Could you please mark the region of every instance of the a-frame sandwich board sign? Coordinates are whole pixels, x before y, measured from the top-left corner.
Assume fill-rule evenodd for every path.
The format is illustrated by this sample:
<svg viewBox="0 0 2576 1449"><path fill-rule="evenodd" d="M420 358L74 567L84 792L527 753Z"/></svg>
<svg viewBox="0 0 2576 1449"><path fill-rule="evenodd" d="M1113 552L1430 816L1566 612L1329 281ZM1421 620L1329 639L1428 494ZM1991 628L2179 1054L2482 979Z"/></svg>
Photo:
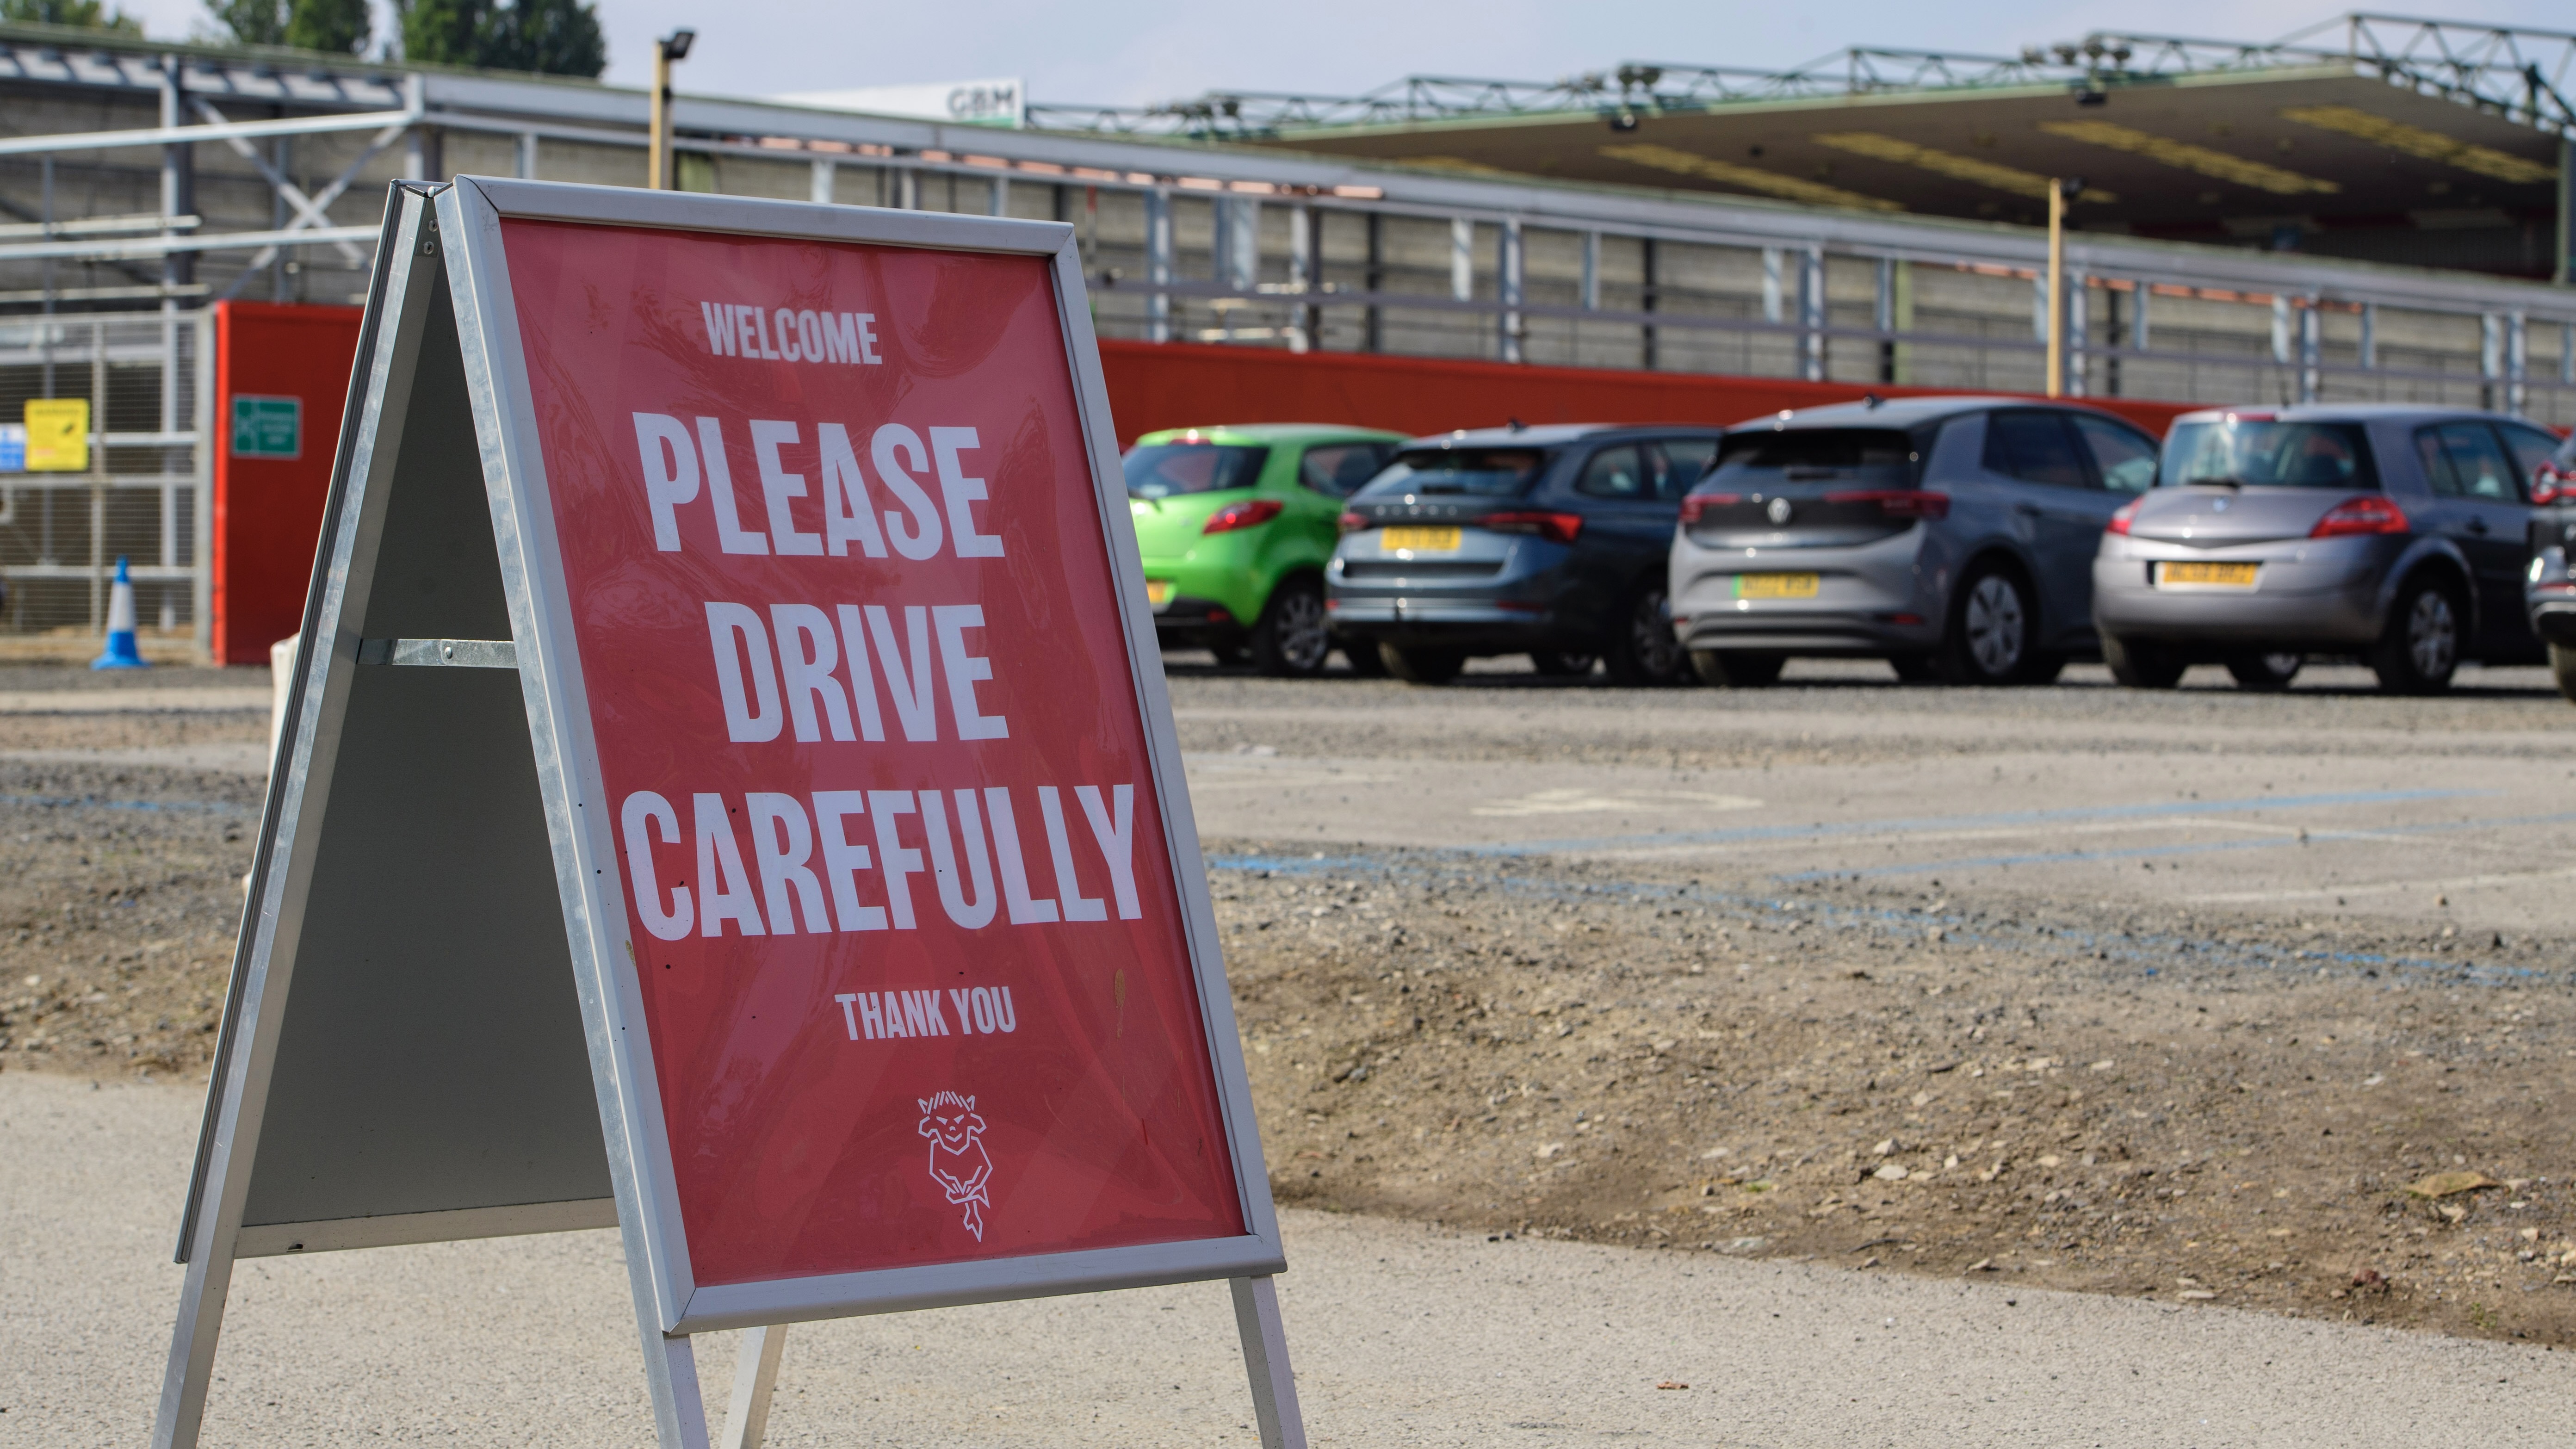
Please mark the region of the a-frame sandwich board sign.
<svg viewBox="0 0 2576 1449"><path fill-rule="evenodd" d="M1204 1278L1230 1279L1264 1443L1303 1444L1270 1275L1284 1267L1071 231L1066 225L471 178L391 193L179 1249L188 1269L154 1443L195 1443L232 1264L241 1257L613 1225L621 1230L661 1444L707 1443L689 1335L746 1327L727 1443L756 1444L788 1322Z"/></svg>

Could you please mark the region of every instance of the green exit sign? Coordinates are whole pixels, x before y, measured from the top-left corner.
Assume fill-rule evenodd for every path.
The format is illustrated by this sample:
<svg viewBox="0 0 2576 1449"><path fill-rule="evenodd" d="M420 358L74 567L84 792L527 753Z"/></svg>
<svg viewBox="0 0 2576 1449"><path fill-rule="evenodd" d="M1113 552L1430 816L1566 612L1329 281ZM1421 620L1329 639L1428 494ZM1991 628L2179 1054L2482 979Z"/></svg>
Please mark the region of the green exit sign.
<svg viewBox="0 0 2576 1449"><path fill-rule="evenodd" d="M300 397L236 395L232 398L231 453L234 457L291 460L300 457L302 436Z"/></svg>

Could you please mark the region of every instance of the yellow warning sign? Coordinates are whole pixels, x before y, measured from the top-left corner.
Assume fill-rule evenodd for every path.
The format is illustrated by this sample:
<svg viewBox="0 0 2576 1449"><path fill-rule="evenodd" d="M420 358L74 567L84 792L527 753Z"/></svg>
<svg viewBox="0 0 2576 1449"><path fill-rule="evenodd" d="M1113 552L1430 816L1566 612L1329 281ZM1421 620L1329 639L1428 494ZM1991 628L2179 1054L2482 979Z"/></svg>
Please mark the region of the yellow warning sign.
<svg viewBox="0 0 2576 1449"><path fill-rule="evenodd" d="M90 467L89 442L91 405L86 398L32 399L25 402L23 419L27 432L25 466L27 471L87 472Z"/></svg>

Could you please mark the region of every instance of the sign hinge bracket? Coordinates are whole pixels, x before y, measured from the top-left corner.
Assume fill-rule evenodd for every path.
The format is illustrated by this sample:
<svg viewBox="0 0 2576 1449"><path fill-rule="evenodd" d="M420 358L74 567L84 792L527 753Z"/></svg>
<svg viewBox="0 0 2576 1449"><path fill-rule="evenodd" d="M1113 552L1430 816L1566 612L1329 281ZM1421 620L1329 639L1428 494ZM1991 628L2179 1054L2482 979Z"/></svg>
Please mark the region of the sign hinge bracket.
<svg viewBox="0 0 2576 1449"><path fill-rule="evenodd" d="M518 659L514 640L432 639L361 639L356 662L366 665L518 669Z"/></svg>

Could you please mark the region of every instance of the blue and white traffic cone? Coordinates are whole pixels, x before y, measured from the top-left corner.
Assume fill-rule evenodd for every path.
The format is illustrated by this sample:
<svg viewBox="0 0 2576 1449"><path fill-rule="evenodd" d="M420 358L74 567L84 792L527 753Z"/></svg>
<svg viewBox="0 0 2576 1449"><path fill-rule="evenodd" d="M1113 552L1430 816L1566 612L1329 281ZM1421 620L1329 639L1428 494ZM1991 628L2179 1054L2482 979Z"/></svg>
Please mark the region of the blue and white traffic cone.
<svg viewBox="0 0 2576 1449"><path fill-rule="evenodd" d="M119 556L109 607L107 644L104 653L91 664L92 669L137 669L149 667L139 654L136 637L136 606L126 558Z"/></svg>

